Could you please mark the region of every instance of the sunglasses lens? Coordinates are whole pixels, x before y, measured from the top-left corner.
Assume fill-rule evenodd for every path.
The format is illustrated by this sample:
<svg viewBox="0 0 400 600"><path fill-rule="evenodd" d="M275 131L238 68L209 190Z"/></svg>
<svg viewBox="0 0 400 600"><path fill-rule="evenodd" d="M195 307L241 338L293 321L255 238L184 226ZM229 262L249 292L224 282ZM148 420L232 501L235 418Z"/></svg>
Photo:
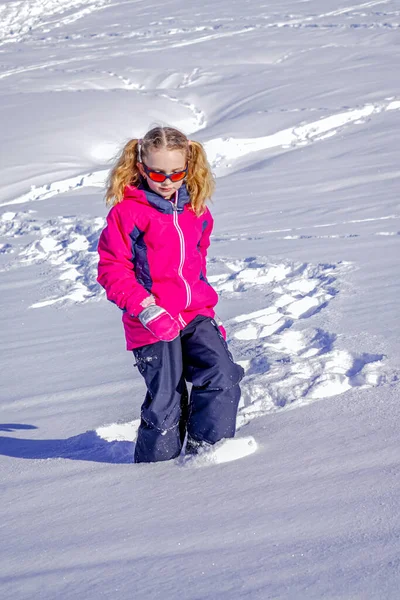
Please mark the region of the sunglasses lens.
<svg viewBox="0 0 400 600"><path fill-rule="evenodd" d="M179 173L173 173L170 178L172 182L173 181L180 181L185 178L186 172L187 171L179 171Z"/></svg>
<svg viewBox="0 0 400 600"><path fill-rule="evenodd" d="M167 174L160 172L151 170L147 166L143 164L144 169L146 174L151 180L155 182L160 183L164 182L168 178L172 182L176 182L180 181L184 179L186 175L187 169L181 171L166 175Z"/></svg>
<svg viewBox="0 0 400 600"><path fill-rule="evenodd" d="M170 180L173 182L177 182L182 180L185 176L186 175L186 171L180 171L182 172L177 172L173 174L170 176Z"/></svg>
<svg viewBox="0 0 400 600"><path fill-rule="evenodd" d="M149 171L148 174L149 178L154 181L160 183L165 181L166 180L166 176L164 174L152 171Z"/></svg>

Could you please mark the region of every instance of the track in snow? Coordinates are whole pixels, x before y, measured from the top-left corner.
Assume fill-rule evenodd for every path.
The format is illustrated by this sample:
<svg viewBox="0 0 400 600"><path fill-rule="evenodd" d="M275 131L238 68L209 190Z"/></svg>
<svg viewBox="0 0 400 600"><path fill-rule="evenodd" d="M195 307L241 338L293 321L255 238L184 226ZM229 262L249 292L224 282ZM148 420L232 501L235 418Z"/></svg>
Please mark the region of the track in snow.
<svg viewBox="0 0 400 600"><path fill-rule="evenodd" d="M230 345L236 359L243 365L246 374L242 384L242 399L237 422L239 430L250 421L273 412L300 407L318 400L343 393L354 387L369 388L389 384L397 379L397 374L385 372L384 355L360 352L355 354L337 346L336 335L313 325L313 317L328 307L340 290L342 280L352 267L349 263L326 264L313 264L284 261L273 263L262 257L234 260L221 257L209 260L209 279L221 297L237 303L237 312L226 324ZM53 294L30 306L37 309L52 304L58 305L101 300L104 294L96 282L97 240L104 223L103 218L61 217L45 221L35 218L35 212L4 213L0 222L0 232L3 238L12 240L5 252L15 254L7 269L39 262L47 269L46 281ZM138 420L121 424L115 423L54 444L54 455L79 460L95 460L114 462L131 462ZM250 303L254 304L255 298L260 309L242 314L240 307ZM37 240L24 245L23 240L27 236L38 236ZM46 453L53 447L50 443L46 447ZM22 243L18 252L18 241Z"/></svg>
<svg viewBox="0 0 400 600"><path fill-rule="evenodd" d="M12 42L20 42L39 28L43 31L48 31L61 25L66 25L84 17L93 12L105 8L110 4L110 0L18 0L16 1L0 4L0 44Z"/></svg>
<svg viewBox="0 0 400 600"><path fill-rule="evenodd" d="M213 168L223 167L224 174L228 174L232 161L243 157L254 152L270 149L290 150L332 137L340 132L346 127L352 124L362 125L374 115L386 112L400 110L400 100L390 98L379 103L365 105L364 107L352 109L311 122L279 131L272 135L255 138L218 138L210 140L204 143L207 155ZM100 170L49 183L38 187L34 186L27 192L16 198L0 203L0 207L16 205L34 201L44 200L65 192L86 187L103 187L109 170ZM197 115L199 128L205 126L205 116L200 110L186 104ZM181 101L166 94L164 95L170 100L178 102Z"/></svg>
<svg viewBox="0 0 400 600"><path fill-rule="evenodd" d="M373 104L368 104L362 107L349 110L322 118L318 120L285 129L271 135L254 138L218 138L205 143L207 155L214 166L229 167L232 160L240 158L254 152L277 148L284 149L292 149L329 138L343 131L345 127L353 124L360 125L364 123L374 115L395 110L400 110L400 101L389 97L386 101Z"/></svg>

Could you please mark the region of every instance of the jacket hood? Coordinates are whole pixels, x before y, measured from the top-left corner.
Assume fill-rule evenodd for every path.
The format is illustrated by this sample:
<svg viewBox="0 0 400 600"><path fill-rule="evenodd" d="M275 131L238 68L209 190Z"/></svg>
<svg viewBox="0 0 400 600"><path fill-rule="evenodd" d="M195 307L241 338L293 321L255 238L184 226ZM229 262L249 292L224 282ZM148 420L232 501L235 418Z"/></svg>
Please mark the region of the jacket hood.
<svg viewBox="0 0 400 600"><path fill-rule="evenodd" d="M183 211L185 205L190 202L190 197L185 184L180 187L178 191L178 198L175 193L171 200L166 199L156 193L149 188L146 183L142 183L137 186L126 186L124 193L124 198L148 205L150 205L160 212L170 214L177 210L179 213ZM176 210L174 207L176 202Z"/></svg>

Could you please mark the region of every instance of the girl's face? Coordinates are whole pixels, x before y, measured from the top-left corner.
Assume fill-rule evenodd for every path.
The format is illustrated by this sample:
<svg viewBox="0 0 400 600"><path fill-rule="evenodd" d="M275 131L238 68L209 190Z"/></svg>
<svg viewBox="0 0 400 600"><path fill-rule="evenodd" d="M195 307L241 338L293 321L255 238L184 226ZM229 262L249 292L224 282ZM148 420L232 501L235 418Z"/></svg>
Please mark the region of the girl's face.
<svg viewBox="0 0 400 600"><path fill-rule="evenodd" d="M175 172L183 171L186 167L187 161L185 152L181 150L173 150L161 149L151 151L143 158L143 162L148 169L165 174L171 174ZM168 179L161 183L153 181L146 173L141 163L137 163L141 175L146 179L147 183L152 190L164 198L169 199L174 195L175 191L180 188L184 180L176 182L172 182Z"/></svg>

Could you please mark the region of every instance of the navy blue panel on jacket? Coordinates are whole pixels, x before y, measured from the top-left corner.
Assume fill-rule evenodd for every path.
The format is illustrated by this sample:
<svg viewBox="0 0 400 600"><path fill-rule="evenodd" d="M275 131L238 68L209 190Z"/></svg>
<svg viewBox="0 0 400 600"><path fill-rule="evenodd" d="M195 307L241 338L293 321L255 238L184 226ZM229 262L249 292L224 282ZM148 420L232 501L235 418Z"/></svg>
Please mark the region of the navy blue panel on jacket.
<svg viewBox="0 0 400 600"><path fill-rule="evenodd" d="M140 230L136 225L133 231L129 234L132 242L132 257L136 278L141 285L151 294L152 282L150 273L150 269L147 257L147 248L144 239L144 232Z"/></svg>

